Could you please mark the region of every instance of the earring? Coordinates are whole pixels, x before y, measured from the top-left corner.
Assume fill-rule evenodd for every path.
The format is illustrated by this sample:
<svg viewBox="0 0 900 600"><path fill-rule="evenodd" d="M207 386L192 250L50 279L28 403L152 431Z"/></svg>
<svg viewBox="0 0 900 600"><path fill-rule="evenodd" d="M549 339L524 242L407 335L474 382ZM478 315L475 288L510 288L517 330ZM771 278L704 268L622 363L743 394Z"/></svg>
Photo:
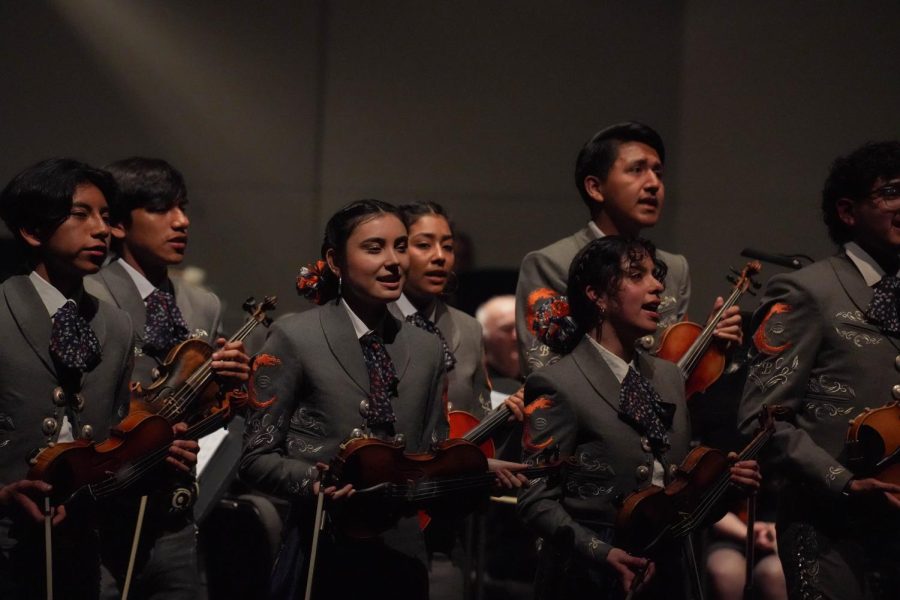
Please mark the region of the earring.
<svg viewBox="0 0 900 600"><path fill-rule="evenodd" d="M337 294L336 303L339 303L341 297L342 291L342 278L340 275L338 279Z"/></svg>

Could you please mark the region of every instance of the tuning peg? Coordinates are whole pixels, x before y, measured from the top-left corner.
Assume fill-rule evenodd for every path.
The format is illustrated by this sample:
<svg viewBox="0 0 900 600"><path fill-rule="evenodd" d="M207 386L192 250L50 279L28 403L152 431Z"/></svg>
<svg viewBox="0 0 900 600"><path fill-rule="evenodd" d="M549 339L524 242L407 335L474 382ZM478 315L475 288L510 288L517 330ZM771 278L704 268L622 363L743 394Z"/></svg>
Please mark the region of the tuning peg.
<svg viewBox="0 0 900 600"><path fill-rule="evenodd" d="M272 321L273 320L269 317L265 317L267 318L263 319L262 323L265 327L269 327L271 325Z"/></svg>
<svg viewBox="0 0 900 600"><path fill-rule="evenodd" d="M748 288L745 292L753 296L757 296L757 295L752 289Z"/></svg>
<svg viewBox="0 0 900 600"><path fill-rule="evenodd" d="M251 297L247 298L242 305L243 310L247 312L253 312L256 303L255 298L251 296Z"/></svg>
<svg viewBox="0 0 900 600"><path fill-rule="evenodd" d="M751 284L754 290L755 289L760 289L761 285L760 283L754 280L751 280Z"/></svg>
<svg viewBox="0 0 900 600"><path fill-rule="evenodd" d="M266 310L272 310L276 308L277 304L277 296L265 296L263 303L263 308Z"/></svg>
<svg viewBox="0 0 900 600"><path fill-rule="evenodd" d="M729 276L726 276L726 280L731 283L736 285L737 283L737 278L731 275L727 275Z"/></svg>
<svg viewBox="0 0 900 600"><path fill-rule="evenodd" d="M741 272L737 270L733 267L729 267L730 272L737 276L741 276Z"/></svg>

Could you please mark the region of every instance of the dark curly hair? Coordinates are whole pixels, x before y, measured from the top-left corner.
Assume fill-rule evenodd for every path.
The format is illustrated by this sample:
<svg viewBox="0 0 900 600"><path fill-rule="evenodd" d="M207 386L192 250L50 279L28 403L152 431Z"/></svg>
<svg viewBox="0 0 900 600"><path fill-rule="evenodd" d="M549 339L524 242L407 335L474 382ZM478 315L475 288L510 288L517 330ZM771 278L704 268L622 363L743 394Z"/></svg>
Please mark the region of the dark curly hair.
<svg viewBox="0 0 900 600"><path fill-rule="evenodd" d="M567 292L570 314L577 326L580 335L573 336L570 350L576 345L582 336L602 322L602 318L597 309L596 303L587 296L586 290L589 286L593 289L613 296L619 288L624 274L623 263L630 264L642 261L647 256L652 258L654 265L654 275L660 282L664 281L667 271L667 265L657 258L655 246L649 241L641 238L628 238L620 236L606 236L591 242L580 251L573 260L569 270Z"/></svg>
<svg viewBox="0 0 900 600"><path fill-rule="evenodd" d="M869 142L846 156L838 157L832 165L822 191L822 212L829 236L836 244L840 245L852 239L852 230L839 218L837 204L840 199L845 198L858 202L868 197L876 181L893 179L900 176L900 142L895 141Z"/></svg>

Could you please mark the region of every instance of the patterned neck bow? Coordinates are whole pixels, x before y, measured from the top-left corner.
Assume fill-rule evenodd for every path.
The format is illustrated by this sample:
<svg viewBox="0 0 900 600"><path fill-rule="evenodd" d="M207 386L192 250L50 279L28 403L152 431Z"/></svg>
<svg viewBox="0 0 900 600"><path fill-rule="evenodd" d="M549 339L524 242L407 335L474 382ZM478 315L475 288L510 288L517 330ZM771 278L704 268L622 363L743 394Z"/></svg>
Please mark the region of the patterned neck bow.
<svg viewBox="0 0 900 600"><path fill-rule="evenodd" d="M455 366L457 359L451 350L439 328L430 320L416 312L406 317L406 320L412 324L430 333L437 335L441 343L443 355L443 361L446 372L450 372Z"/></svg>
<svg viewBox="0 0 900 600"><path fill-rule="evenodd" d="M878 325L885 332L893 336L900 335L900 277L885 275L873 288L874 294L868 309L867 314L870 321Z"/></svg>
<svg viewBox="0 0 900 600"><path fill-rule="evenodd" d="M146 323L144 335L144 351L150 354L162 354L167 352L174 346L187 338L189 333L187 325L180 311L177 306L173 295L162 290L156 289L145 299L146 311Z"/></svg>
<svg viewBox="0 0 900 600"><path fill-rule="evenodd" d="M101 357L101 348L98 339L88 323L79 313L76 303L72 300L68 300L54 315L53 319L49 349L52 357L59 363L66 367L76 369L83 372L92 370L99 362Z"/></svg>
<svg viewBox="0 0 900 600"><path fill-rule="evenodd" d="M620 390L620 410L629 422L648 438L655 454L662 452L669 447L669 441L666 429L671 423L671 416L663 405L662 399L653 388L648 380L637 372L634 368L629 367L628 373L622 382Z"/></svg>
<svg viewBox="0 0 900 600"><path fill-rule="evenodd" d="M389 424L396 421L391 402L391 397L397 397L397 387L399 382L393 362L387 352L382 338L373 332L369 332L359 339L362 348L370 380L370 391L368 401L368 409L366 417L369 426Z"/></svg>

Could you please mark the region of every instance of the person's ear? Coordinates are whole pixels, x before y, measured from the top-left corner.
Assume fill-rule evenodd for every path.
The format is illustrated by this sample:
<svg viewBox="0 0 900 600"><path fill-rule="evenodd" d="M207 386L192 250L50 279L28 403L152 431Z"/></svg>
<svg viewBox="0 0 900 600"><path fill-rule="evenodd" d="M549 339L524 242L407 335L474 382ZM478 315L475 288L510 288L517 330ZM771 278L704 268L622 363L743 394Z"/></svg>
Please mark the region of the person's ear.
<svg viewBox="0 0 900 600"><path fill-rule="evenodd" d="M838 217L846 226L853 227L856 222L856 202L848 198L840 198L836 204L836 209Z"/></svg>

